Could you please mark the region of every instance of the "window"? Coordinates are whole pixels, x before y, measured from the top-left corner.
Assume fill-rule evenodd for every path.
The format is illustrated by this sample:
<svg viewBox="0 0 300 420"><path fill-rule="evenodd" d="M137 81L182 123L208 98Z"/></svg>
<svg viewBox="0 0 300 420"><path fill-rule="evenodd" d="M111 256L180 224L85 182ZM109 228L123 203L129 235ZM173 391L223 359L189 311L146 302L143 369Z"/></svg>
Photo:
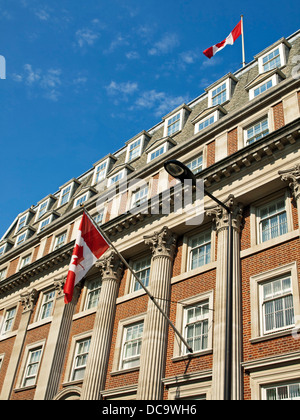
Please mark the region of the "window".
<svg viewBox="0 0 300 420"><path fill-rule="evenodd" d="M148 162L152 161L153 160L159 156L166 152L167 148L167 143L166 143L161 146L160 146L152 151L148 156Z"/></svg>
<svg viewBox="0 0 300 420"><path fill-rule="evenodd" d="M226 89L226 82L212 90L212 106L214 106L220 104L221 104L226 101L227 96Z"/></svg>
<svg viewBox="0 0 300 420"><path fill-rule="evenodd" d="M272 78L261 85L254 89L254 97L255 97L261 94L272 87L273 85Z"/></svg>
<svg viewBox="0 0 300 420"><path fill-rule="evenodd" d="M169 136L180 130L180 111L179 113L172 117L167 120L167 135Z"/></svg>
<svg viewBox="0 0 300 420"><path fill-rule="evenodd" d="M189 258L190 270L197 268L209 263L211 260L211 233L212 232L208 231L194 236L190 239L190 252Z"/></svg>
<svg viewBox="0 0 300 420"><path fill-rule="evenodd" d="M31 259L31 255L32 254L28 255L22 258L20 266L20 269L24 267L30 263Z"/></svg>
<svg viewBox="0 0 300 420"><path fill-rule="evenodd" d="M281 66L281 64L279 48L277 48L271 52L265 56L264 56L262 60L263 64L263 70L264 72Z"/></svg>
<svg viewBox="0 0 300 420"><path fill-rule="evenodd" d="M123 179L125 171L123 170L119 171L116 175L112 176L109 180L109 186L110 186L119 181L122 179Z"/></svg>
<svg viewBox="0 0 300 420"><path fill-rule="evenodd" d="M205 301L189 307L184 308L184 322L185 338L188 344L193 350L193 352L204 350L208 348L208 338L209 316L209 301ZM188 353L188 349L184 345L185 353Z"/></svg>
<svg viewBox="0 0 300 420"><path fill-rule="evenodd" d="M40 360L41 360L42 348L37 348L29 351L26 365L25 370L25 372L22 384L23 387L34 385L35 385L39 368Z"/></svg>
<svg viewBox="0 0 300 420"><path fill-rule="evenodd" d="M198 124L198 132L202 130L210 125L214 123L215 119L214 115L206 119Z"/></svg>
<svg viewBox="0 0 300 420"><path fill-rule="evenodd" d="M57 236L56 235L55 241L54 250L58 249L64 245L65 245L66 242L67 232L63 232L63 233Z"/></svg>
<svg viewBox="0 0 300 420"><path fill-rule="evenodd" d="M134 159L139 156L140 156L141 150L141 138L140 138L135 141L134 141L128 145L128 159L126 160L130 161Z"/></svg>
<svg viewBox="0 0 300 420"><path fill-rule="evenodd" d="M263 388L263 394L262 392L263 400L300 400L300 382L296 382L296 383L281 385L274 386Z"/></svg>
<svg viewBox="0 0 300 420"><path fill-rule="evenodd" d="M88 193L85 194L76 199L74 204L74 208L79 206L86 201L87 201L88 195Z"/></svg>
<svg viewBox="0 0 300 420"><path fill-rule="evenodd" d="M135 367L139 365L140 361L141 348L142 342L142 338L144 323L142 322L132 325L128 326L124 328L123 337L122 351L121 364L121 369L126 369Z"/></svg>
<svg viewBox="0 0 300 420"><path fill-rule="evenodd" d="M0 270L0 280L1 282L4 278L5 280L7 269L8 268L3 268L5 269Z"/></svg>
<svg viewBox="0 0 300 420"><path fill-rule="evenodd" d="M131 207L137 207L141 205L143 203L147 201L148 191L148 185L142 187L136 191L132 194L132 202Z"/></svg>
<svg viewBox="0 0 300 420"><path fill-rule="evenodd" d="M150 271L151 261L151 256L144 258L134 262L133 266L133 270L134 270L137 276L146 288L149 284ZM132 279L134 280L133 288L133 292L141 289L142 287L136 279Z"/></svg>
<svg viewBox="0 0 300 420"><path fill-rule="evenodd" d="M39 314L39 319L42 320L50 317L52 314L53 309L54 305L55 292L54 290L43 294L43 297L41 306Z"/></svg>
<svg viewBox="0 0 300 420"><path fill-rule="evenodd" d="M90 348L91 338L89 338L77 342L76 344L74 361L73 366L71 377L71 380L79 380L83 379L86 367L89 350Z"/></svg>
<svg viewBox="0 0 300 420"><path fill-rule="evenodd" d="M99 226L102 224L104 215L104 208L103 210L97 213L93 218L94 222Z"/></svg>
<svg viewBox="0 0 300 420"><path fill-rule="evenodd" d="M91 280L88 285L87 291L87 295L85 309L89 309L97 307L100 295L102 282L101 283L101 279L94 279L96 280Z"/></svg>
<svg viewBox="0 0 300 420"><path fill-rule="evenodd" d="M294 310L292 289L291 276L285 276L282 278L276 279L260 285L262 316L263 333L269 333L284 328L289 327L294 325Z"/></svg>
<svg viewBox="0 0 300 420"><path fill-rule="evenodd" d="M21 217L20 218L18 222L18 224L16 232L20 231L26 224L28 214L25 215Z"/></svg>
<svg viewBox="0 0 300 420"><path fill-rule="evenodd" d="M285 205L285 201L282 197L282 199L275 201L264 206L259 209L259 223L260 241L264 242L282 235L288 232L287 214Z"/></svg>
<svg viewBox="0 0 300 420"><path fill-rule="evenodd" d="M48 200L40 204L38 211L37 218L38 221L47 211L48 204Z"/></svg>
<svg viewBox="0 0 300 420"><path fill-rule="evenodd" d="M45 219L41 222L40 223L39 228L39 232L43 231L50 223L52 219L52 216L49 216L49 217Z"/></svg>
<svg viewBox="0 0 300 420"><path fill-rule="evenodd" d="M18 236L16 242L16 246L17 246L23 243L24 242L25 242L27 234L27 232L24 233Z"/></svg>
<svg viewBox="0 0 300 420"><path fill-rule="evenodd" d="M62 190L61 195L60 205L64 205L65 204L69 201L71 193L71 189L72 185L70 185L66 187Z"/></svg>
<svg viewBox="0 0 300 420"><path fill-rule="evenodd" d="M202 170L203 160L203 156L202 154L187 164L187 167L195 174L196 174Z"/></svg>
<svg viewBox="0 0 300 420"><path fill-rule="evenodd" d="M2 327L1 333L4 334L12 330L13 324L15 318L16 312L16 307L15 307L6 311L5 317L4 320Z"/></svg>
<svg viewBox="0 0 300 420"><path fill-rule="evenodd" d="M247 129L245 130L246 140L246 145L248 145L253 143L263 137L269 134L268 119L266 116L265 118L257 122L253 125Z"/></svg>
<svg viewBox="0 0 300 420"><path fill-rule="evenodd" d="M0 247L0 257L5 253L5 249L6 245L4 245Z"/></svg>
<svg viewBox="0 0 300 420"><path fill-rule="evenodd" d="M97 183L101 181L105 178L107 170L107 161L105 161L103 162L97 166L96 167L95 183Z"/></svg>

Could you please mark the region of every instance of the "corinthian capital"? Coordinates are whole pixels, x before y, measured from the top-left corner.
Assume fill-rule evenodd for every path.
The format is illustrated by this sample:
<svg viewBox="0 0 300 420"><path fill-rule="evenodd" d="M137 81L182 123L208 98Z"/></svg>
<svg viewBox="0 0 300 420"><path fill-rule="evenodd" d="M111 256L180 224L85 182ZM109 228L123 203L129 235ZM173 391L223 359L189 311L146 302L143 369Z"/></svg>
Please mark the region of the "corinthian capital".
<svg viewBox="0 0 300 420"><path fill-rule="evenodd" d="M36 289L32 289L25 292L20 295L20 300L23 307L23 313L27 312L28 311L32 311L34 308L35 303L37 299L38 293Z"/></svg>
<svg viewBox="0 0 300 420"><path fill-rule="evenodd" d="M227 199L224 203L231 211L232 217L232 225L239 233L243 217L242 215L243 209L242 204L237 202L233 195L229 195ZM215 221L216 227L218 232L223 229L228 229L228 214L226 210L222 207L218 205L218 206L214 207L210 207L206 209L206 213L208 216L212 216L214 223Z"/></svg>
<svg viewBox="0 0 300 420"><path fill-rule="evenodd" d="M159 256L167 256L173 258L175 250L176 244L176 235L170 231L167 227L163 227L161 231L153 233L155 234L148 236L144 236L145 244L150 246L154 257Z"/></svg>
<svg viewBox="0 0 300 420"><path fill-rule="evenodd" d="M102 280L109 279L114 279L118 281L120 281L123 271L123 264L118 255L114 250L109 250L102 256L100 258L95 264L95 266L99 268L102 278Z"/></svg>
<svg viewBox="0 0 300 420"><path fill-rule="evenodd" d="M295 199L296 200L300 198L300 164L296 164L293 168L279 171L278 173L281 177L282 182L283 181L287 181L289 184L289 186Z"/></svg>

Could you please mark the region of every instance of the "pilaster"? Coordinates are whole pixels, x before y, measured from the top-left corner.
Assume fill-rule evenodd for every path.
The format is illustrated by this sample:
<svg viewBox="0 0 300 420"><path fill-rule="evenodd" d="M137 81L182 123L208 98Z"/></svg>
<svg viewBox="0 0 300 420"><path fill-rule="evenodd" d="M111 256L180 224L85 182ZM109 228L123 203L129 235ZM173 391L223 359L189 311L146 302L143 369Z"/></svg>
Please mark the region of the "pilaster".
<svg viewBox="0 0 300 420"><path fill-rule="evenodd" d="M82 388L81 400L100 400L100 391L104 388L109 357L116 307L116 303L121 277L123 270L123 264L114 250L109 250L97 261L95 265L99 270L99 274L102 279L102 284L93 331L85 375Z"/></svg>
<svg viewBox="0 0 300 420"><path fill-rule="evenodd" d="M145 321L140 363L140 370L137 394L137 399L142 400L158 400L162 399L163 391L163 385L162 380L164 374L167 344L167 331L168 325L166 320L151 300L149 300L147 313ZM169 311L170 285L175 247L176 247L176 236L165 226L160 232L154 232L154 235L144 237L145 243L150 246L152 252L152 256L150 276L150 284L151 292L162 309L167 315Z"/></svg>
<svg viewBox="0 0 300 420"><path fill-rule="evenodd" d="M292 194L296 202L298 211L298 223L300 227L300 164L296 164L294 167L286 170L282 170L277 173L281 176L281 181L287 181Z"/></svg>

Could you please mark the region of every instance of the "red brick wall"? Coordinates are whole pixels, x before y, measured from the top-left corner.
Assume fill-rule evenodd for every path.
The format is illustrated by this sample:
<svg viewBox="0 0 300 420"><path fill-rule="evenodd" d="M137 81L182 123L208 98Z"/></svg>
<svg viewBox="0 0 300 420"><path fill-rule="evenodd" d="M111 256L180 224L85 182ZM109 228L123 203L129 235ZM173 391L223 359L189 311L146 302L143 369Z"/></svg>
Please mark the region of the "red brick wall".
<svg viewBox="0 0 300 420"><path fill-rule="evenodd" d="M230 155L234 153L238 150L238 132L237 127L229 132L228 133L227 149L228 155Z"/></svg>
<svg viewBox="0 0 300 420"><path fill-rule="evenodd" d="M20 257L18 257L16 258L10 262L6 277L10 277L12 275L16 273L19 262Z"/></svg>
<svg viewBox="0 0 300 420"><path fill-rule="evenodd" d="M215 163L215 141L210 142L212 143L207 144L207 168Z"/></svg>
<svg viewBox="0 0 300 420"><path fill-rule="evenodd" d="M53 235L52 235L47 238L44 251L43 256L47 256L45 255L49 254L50 250L50 248L52 240Z"/></svg>
<svg viewBox="0 0 300 420"><path fill-rule="evenodd" d="M283 103L281 102L273 106L274 122L274 126L275 130L276 130L284 126L285 125L284 118Z"/></svg>

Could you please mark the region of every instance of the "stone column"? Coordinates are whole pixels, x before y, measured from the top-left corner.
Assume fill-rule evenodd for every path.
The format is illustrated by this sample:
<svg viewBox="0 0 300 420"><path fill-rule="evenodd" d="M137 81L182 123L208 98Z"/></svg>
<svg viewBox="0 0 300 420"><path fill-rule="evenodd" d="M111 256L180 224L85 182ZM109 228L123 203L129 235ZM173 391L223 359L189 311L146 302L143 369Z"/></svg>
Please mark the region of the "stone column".
<svg viewBox="0 0 300 420"><path fill-rule="evenodd" d="M44 352L43 358L43 362L41 366L34 398L36 400L52 400L58 391L59 383L65 357L74 311L80 293L81 287L78 285L75 287L72 300L67 306L64 302L64 295L63 288L65 281L65 277L61 277L54 280L54 284L56 291L56 296L55 305L51 325Z"/></svg>
<svg viewBox="0 0 300 420"><path fill-rule="evenodd" d="M168 324L166 320L151 300L149 300L147 314L145 320L141 353L139 379L137 393L137 400L158 400L162 399L163 393L163 388L162 379L164 375L167 341ZM154 232L154 236L144 236L145 243L151 247L153 255L151 264L150 281L150 286L151 294L155 297L157 302L168 316L169 310L170 287L172 272L172 267L174 254L176 243L176 236L165 226L160 232Z"/></svg>
<svg viewBox="0 0 300 420"><path fill-rule="evenodd" d="M104 389L111 344L116 307L116 300L118 295L119 285L123 269L123 265L117 254L113 250L109 250L94 264L99 268L102 279L102 286L95 320L85 375L82 388L81 400L100 400L100 391Z"/></svg>
<svg viewBox="0 0 300 420"><path fill-rule="evenodd" d="M26 336L28 327L34 307L37 299L38 293L35 288L31 290L28 290L24 293L20 295L20 301L23 307L23 311L18 330L14 344L8 367L2 388L2 391L0 396L0 400L9 400L13 387L15 381L16 375L20 360Z"/></svg>
<svg viewBox="0 0 300 420"><path fill-rule="evenodd" d="M281 175L281 180L283 181L287 181L291 190L293 196L296 202L298 211L298 220L299 230L300 228L300 164L296 164L293 168L285 170L279 171L278 174Z"/></svg>
<svg viewBox="0 0 300 420"><path fill-rule="evenodd" d="M217 256L216 287L214 321L213 354L213 371L212 398L215 400L224 400L225 352L226 318L227 286L227 269L228 251L227 247L228 239L228 212L220 206L212 208L207 209L207 215L212 216L215 223L218 237ZM233 195L230 195L225 203L231 210L232 215L233 235L233 276L232 293L233 297L232 302L233 308L232 331L233 336L232 343L232 399L237 400L242 399L242 378L241 374L242 340L241 296L240 255L240 229L242 218L242 208L241 204L237 203Z"/></svg>

